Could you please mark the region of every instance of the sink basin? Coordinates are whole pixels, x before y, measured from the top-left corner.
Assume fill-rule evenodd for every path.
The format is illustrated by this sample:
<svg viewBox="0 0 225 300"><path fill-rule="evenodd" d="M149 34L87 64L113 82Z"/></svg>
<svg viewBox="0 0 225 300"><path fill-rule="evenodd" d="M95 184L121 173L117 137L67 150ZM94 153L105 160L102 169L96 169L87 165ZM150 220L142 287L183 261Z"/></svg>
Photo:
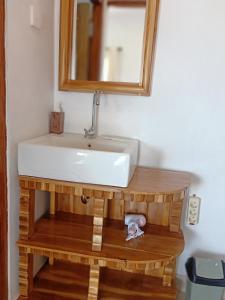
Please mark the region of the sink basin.
<svg viewBox="0 0 225 300"><path fill-rule="evenodd" d="M137 140L105 136L101 136L94 139L90 139L86 138L82 135L76 134L62 134L60 135L50 134L19 143L18 150L18 167L19 175L23 175L61 180L85 183L124 187L128 186L129 182L133 175L137 162L139 144Z"/></svg>

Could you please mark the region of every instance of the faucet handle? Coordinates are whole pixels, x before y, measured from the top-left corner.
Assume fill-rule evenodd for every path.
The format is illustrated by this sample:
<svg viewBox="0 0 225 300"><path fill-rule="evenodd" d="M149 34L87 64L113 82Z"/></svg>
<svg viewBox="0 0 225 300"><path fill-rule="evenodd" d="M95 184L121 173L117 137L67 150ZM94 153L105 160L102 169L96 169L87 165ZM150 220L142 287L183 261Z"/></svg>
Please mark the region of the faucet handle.
<svg viewBox="0 0 225 300"><path fill-rule="evenodd" d="M85 127L84 129L85 137L88 135L88 131Z"/></svg>

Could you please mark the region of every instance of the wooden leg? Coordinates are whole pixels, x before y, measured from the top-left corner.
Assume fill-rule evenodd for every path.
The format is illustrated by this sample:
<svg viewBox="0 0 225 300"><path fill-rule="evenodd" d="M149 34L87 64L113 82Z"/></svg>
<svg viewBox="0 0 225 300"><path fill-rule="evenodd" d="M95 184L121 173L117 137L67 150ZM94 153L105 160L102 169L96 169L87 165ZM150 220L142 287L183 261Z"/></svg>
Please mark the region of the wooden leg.
<svg viewBox="0 0 225 300"><path fill-rule="evenodd" d="M20 248L19 251L19 281L20 295L26 297L28 297L33 287L33 255L28 253L26 249Z"/></svg>
<svg viewBox="0 0 225 300"><path fill-rule="evenodd" d="M55 206L56 202L55 192L51 192L50 195L50 213L51 215L55 215L56 209L56 204Z"/></svg>
<svg viewBox="0 0 225 300"><path fill-rule="evenodd" d="M182 210L183 202L183 197L184 199L183 193L178 193L180 194L174 194L170 209L170 222L169 220L170 226L170 231L173 232L179 232L180 230L180 222Z"/></svg>
<svg viewBox="0 0 225 300"><path fill-rule="evenodd" d="M164 270L163 277L163 286L167 287L171 287L172 283L173 278L174 280L175 269L176 265L174 261L173 263L168 264L165 268Z"/></svg>
<svg viewBox="0 0 225 300"><path fill-rule="evenodd" d="M50 215L54 216L56 212L56 194L55 192L51 192L50 195ZM54 262L54 258L53 257L49 257L49 265L53 266Z"/></svg>
<svg viewBox="0 0 225 300"><path fill-rule="evenodd" d="M93 233L92 250L95 251L101 251L102 245L102 232L103 228L104 212L104 208L105 200L103 199L95 199L94 202L94 212L93 229Z"/></svg>
<svg viewBox="0 0 225 300"><path fill-rule="evenodd" d="M99 283L100 271L100 267L97 265L91 265L90 268L89 288L88 295L88 300L97 300L98 298Z"/></svg>
<svg viewBox="0 0 225 300"><path fill-rule="evenodd" d="M27 240L33 234L34 230L35 207L35 191L33 190L25 189L21 189L20 194L20 215L19 220L20 218L20 239Z"/></svg>
<svg viewBox="0 0 225 300"><path fill-rule="evenodd" d="M49 265L53 266L54 264L54 258L53 257L49 257Z"/></svg>

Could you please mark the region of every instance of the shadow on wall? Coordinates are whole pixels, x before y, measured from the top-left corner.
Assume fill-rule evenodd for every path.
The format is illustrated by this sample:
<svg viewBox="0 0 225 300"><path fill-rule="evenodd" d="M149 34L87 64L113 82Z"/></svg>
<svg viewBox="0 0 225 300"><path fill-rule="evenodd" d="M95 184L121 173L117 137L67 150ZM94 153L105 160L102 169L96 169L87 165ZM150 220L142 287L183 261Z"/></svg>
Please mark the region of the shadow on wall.
<svg viewBox="0 0 225 300"><path fill-rule="evenodd" d="M139 154L138 161L140 166L151 167L156 168L160 168L162 164L162 161L163 155L162 151L157 148L155 148L151 146L148 145L150 144L142 143L140 142ZM141 157L143 158L144 156L145 160L141 159Z"/></svg>

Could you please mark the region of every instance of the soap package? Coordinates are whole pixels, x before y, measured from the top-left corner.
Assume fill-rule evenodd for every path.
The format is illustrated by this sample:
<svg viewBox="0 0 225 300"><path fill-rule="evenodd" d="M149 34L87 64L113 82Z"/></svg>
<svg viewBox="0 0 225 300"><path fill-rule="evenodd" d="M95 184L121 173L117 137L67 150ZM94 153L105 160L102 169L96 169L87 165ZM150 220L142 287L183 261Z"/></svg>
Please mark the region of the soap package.
<svg viewBox="0 0 225 300"><path fill-rule="evenodd" d="M131 240L144 235L144 231L139 228L146 226L146 219L144 215L138 214L126 214L125 217L125 225L129 226L128 227L128 234L126 240L127 241Z"/></svg>
<svg viewBox="0 0 225 300"><path fill-rule="evenodd" d="M50 133L60 134L64 132L64 112L51 112L50 119Z"/></svg>

